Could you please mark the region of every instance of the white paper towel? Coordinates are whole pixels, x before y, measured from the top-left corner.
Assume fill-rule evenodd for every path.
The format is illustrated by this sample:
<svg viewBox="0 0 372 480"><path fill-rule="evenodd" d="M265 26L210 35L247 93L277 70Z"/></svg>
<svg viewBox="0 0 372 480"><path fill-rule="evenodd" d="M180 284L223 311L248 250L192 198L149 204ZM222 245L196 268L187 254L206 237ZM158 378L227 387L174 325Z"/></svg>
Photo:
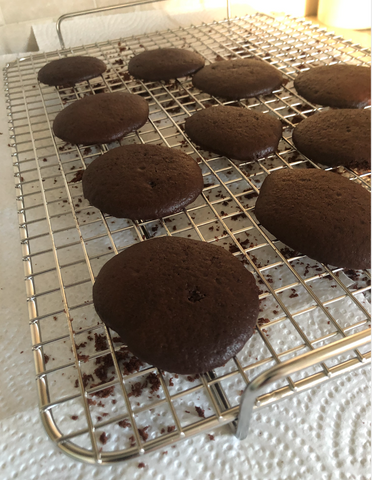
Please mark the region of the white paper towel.
<svg viewBox="0 0 372 480"><path fill-rule="evenodd" d="M70 47L88 44L161 30L176 28L182 26L196 25L205 22L217 21L226 18L226 5L224 1L213 2L213 6L208 9L208 1L204 2L194 1L187 7L190 2L183 2L183 9L174 0L146 6L132 8L130 12L99 16L90 15L67 20L61 23L61 29L66 47ZM40 51L49 51L56 50L61 48L56 31L55 23L48 23L32 26ZM232 15L242 15L254 13L256 10L246 5L237 3L232 10Z"/></svg>
<svg viewBox="0 0 372 480"><path fill-rule="evenodd" d="M254 414L249 437L241 442L235 439L228 426L210 432L214 438L204 434L151 454L110 467L96 467L80 463L62 454L48 439L42 427L36 408L28 409L0 422L2 434L0 441L0 475L2 479L37 480L85 480L89 478L96 480L150 479L157 480L266 480L312 480L316 478L320 480L368 480L370 476L370 409L369 368L364 368L307 392ZM30 403L36 403L30 396Z"/></svg>

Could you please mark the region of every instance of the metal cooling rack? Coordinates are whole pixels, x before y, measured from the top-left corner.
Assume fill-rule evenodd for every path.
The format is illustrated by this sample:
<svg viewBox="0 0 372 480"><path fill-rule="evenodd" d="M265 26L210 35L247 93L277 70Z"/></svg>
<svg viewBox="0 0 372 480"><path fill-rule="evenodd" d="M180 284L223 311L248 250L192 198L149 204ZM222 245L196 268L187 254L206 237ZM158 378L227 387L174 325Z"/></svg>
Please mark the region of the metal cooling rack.
<svg viewBox="0 0 372 480"><path fill-rule="evenodd" d="M271 171L281 168L320 168L295 150L291 140L292 126L319 109L297 95L292 80L303 69L338 62L370 64L370 52L307 22L289 18L279 21L261 14L254 16L149 34L27 57L7 65L4 71L16 184L18 209L41 418L49 435L62 450L78 459L93 463L108 464L160 448L195 434L236 421L243 392L248 411L242 410L237 435L245 437L250 408L257 409L361 366L370 360L369 336L370 330L370 274L366 271L352 271L320 264L289 249L274 238L258 224L254 214L254 204L262 181ZM242 260L254 275L260 288L261 308L256 332L243 350L223 367L196 377L173 375L140 362L129 353L118 337L101 323L92 306L92 283L102 265L120 251L136 242L160 235L171 235L197 239L220 245ZM52 121L63 106L83 96L117 89L142 95L150 105L150 119L140 130L125 137L119 144L143 143L160 144L184 150L200 164L204 177L205 187L202 195L183 212L156 221L136 222L103 215L82 197L81 173L95 157L120 144L86 147L64 144L52 134ZM254 55L281 70L288 82L273 94L247 100L223 102L194 88L189 77L170 82L141 82L128 76L127 64L132 55L145 49L165 46L186 47L198 51L208 62ZM197 110L219 104L254 109L279 118L285 127L277 153L255 162L238 162L201 150L183 134L184 119ZM109 69L103 76L67 89L48 87L37 82L37 72L45 63L61 56L86 54L98 57L107 63ZM369 189L371 172L341 168L333 169Z"/></svg>

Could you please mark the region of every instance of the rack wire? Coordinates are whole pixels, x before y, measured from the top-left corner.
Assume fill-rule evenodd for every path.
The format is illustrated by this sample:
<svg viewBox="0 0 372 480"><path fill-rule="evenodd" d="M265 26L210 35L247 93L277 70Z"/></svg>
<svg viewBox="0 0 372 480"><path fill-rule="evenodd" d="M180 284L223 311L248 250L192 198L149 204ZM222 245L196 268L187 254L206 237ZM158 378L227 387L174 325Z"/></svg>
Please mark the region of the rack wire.
<svg viewBox="0 0 372 480"><path fill-rule="evenodd" d="M370 51L306 22L288 17L279 21L262 14L253 16L153 33L22 58L6 66L4 73L16 183L18 211L41 417L48 434L64 452L86 462L108 464L145 453L218 426L236 421L242 394L253 378L325 346L338 355L302 369L304 365L268 384L255 401L253 408L258 409L370 362L370 349L368 343L351 351L336 350L337 341L360 335L366 342L370 329L370 272L354 271L321 264L289 249L260 226L254 214L254 206L260 186L267 175L278 168L321 168L295 150L291 138L292 129L300 121L320 109L300 97L293 88L293 80L298 72L321 65L343 62L359 65L370 65ZM92 303L92 284L102 265L119 252L137 242L162 235L178 236L210 242L225 248L241 260L254 275L260 289L260 312L256 332L241 352L224 366L202 375L183 376L161 371L136 359L116 335L99 320ZM81 176L87 165L104 152L119 145L134 143L159 144L182 149L200 164L206 186L198 199L180 213L154 221L134 222L104 215L88 203L82 195ZM207 63L233 58L255 56L279 68L288 82L272 94L238 101L224 101L193 88L190 77L168 82L143 82L132 78L127 71L128 59L144 50L166 46L193 49L203 55ZM192 143L184 133L184 120L197 110L215 105L233 105L256 110L281 119L284 128L278 151L269 157L252 162L237 162L201 149ZM52 134L53 120L62 107L84 96L120 90L135 93L148 100L150 111L149 120L141 129L112 144L88 147L65 144ZM79 84L74 88L56 88L37 83L37 72L47 62L63 55L91 54L105 61L109 69L101 77ZM370 189L371 171L339 167L333 170Z"/></svg>

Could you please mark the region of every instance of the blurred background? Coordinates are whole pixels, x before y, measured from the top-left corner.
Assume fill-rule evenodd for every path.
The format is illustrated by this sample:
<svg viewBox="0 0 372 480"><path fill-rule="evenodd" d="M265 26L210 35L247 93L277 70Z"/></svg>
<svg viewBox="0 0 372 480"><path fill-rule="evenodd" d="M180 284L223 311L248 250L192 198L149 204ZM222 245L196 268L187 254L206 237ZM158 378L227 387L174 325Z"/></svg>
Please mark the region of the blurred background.
<svg viewBox="0 0 372 480"><path fill-rule="evenodd" d="M321 25L332 28L336 33L347 37L343 29L361 30L361 37L356 39L353 35L353 40L365 46L369 46L370 40L371 0L243 0L232 0L231 5L231 16L249 14L258 11L275 16L286 15L291 15L295 17L305 17ZM71 12L115 4L115 0L31 0L0 0L0 55L8 53L35 51L40 49L35 36L35 27L46 24L53 24L60 15ZM140 13L145 12L150 16L152 12L161 10L167 16L186 16L188 21L193 12L204 12L213 13L213 19L220 20L226 17L226 0L167 0L160 3L111 12L109 14L137 14L137 19Z"/></svg>

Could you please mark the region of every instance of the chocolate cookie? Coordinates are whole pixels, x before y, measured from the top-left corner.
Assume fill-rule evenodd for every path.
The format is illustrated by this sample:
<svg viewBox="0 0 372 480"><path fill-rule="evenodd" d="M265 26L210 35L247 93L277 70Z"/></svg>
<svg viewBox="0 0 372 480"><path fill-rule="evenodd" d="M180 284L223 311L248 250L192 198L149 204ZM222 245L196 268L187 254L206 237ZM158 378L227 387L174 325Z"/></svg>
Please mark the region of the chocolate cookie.
<svg viewBox="0 0 372 480"><path fill-rule="evenodd" d="M370 268L371 254L371 220L370 195L368 191L360 185L337 174L316 169L295 170L283 169L274 172L265 179L256 203L255 212L257 218L266 229L290 247L301 252L318 261L340 267L355 269L361 269Z"/></svg>
<svg viewBox="0 0 372 480"><path fill-rule="evenodd" d="M334 64L336 65L316 67L301 73L294 79L294 86L299 94L312 103L339 108L362 108L370 104L371 96L371 73L370 68L352 65Z"/></svg>
<svg viewBox="0 0 372 480"><path fill-rule="evenodd" d="M54 60L47 64L38 71L38 80L46 85L55 86L71 87L80 82L99 76L106 71L106 64L98 58L86 56L76 56L74 57L67 57Z"/></svg>
<svg viewBox="0 0 372 480"><path fill-rule="evenodd" d="M159 49L145 51L131 58L128 65L128 70L130 74L137 78L151 81L164 80L168 80L189 75L201 69L204 65L204 58L196 52L188 50L176 48L163 48Z"/></svg>
<svg viewBox="0 0 372 480"><path fill-rule="evenodd" d="M270 115L243 108L222 106L218 106L198 111L185 121L185 132L196 144L207 150L239 160L253 160L268 156L276 150L282 133L282 125L279 120Z"/></svg>
<svg viewBox="0 0 372 480"><path fill-rule="evenodd" d="M85 197L90 203L104 212L120 218L129 218L135 220L147 220L160 218L180 211L186 206L194 201L203 190L203 179L200 167L191 157L180 150L153 145L127 145L111 150L93 161L86 170L83 177L83 192Z"/></svg>
<svg viewBox="0 0 372 480"><path fill-rule="evenodd" d="M141 97L136 95L123 92L118 92L114 93L104 93L85 97L71 104L58 113L54 121L53 126L54 134L58 137L67 142L74 144L82 144L87 145L107 143L120 139L132 131L137 129L145 123L148 117L149 110L147 102Z"/></svg>
<svg viewBox="0 0 372 480"><path fill-rule="evenodd" d="M162 237L143 242L130 247L106 263L100 271L93 288L93 300L96 311L105 324L117 332L132 352L142 360L167 371L182 374L193 374L205 372L224 364L241 350L254 331L259 309L258 290L253 276L238 259L222 248L203 242L177 237Z"/></svg>
<svg viewBox="0 0 372 480"><path fill-rule="evenodd" d="M371 119L371 110L345 109L331 110L319 113L307 118L297 125L294 130L292 135L293 141L298 150L312 160L325 165L334 166L342 165L347 166L370 166L371 160L371 135L370 131Z"/></svg>
<svg viewBox="0 0 372 480"><path fill-rule="evenodd" d="M192 81L194 86L212 95L219 96L228 99L235 99L252 97L263 94L268 94L280 87L283 80L282 74L275 68L263 61L251 58L246 59L230 60L217 62L207 66L194 75Z"/></svg>

